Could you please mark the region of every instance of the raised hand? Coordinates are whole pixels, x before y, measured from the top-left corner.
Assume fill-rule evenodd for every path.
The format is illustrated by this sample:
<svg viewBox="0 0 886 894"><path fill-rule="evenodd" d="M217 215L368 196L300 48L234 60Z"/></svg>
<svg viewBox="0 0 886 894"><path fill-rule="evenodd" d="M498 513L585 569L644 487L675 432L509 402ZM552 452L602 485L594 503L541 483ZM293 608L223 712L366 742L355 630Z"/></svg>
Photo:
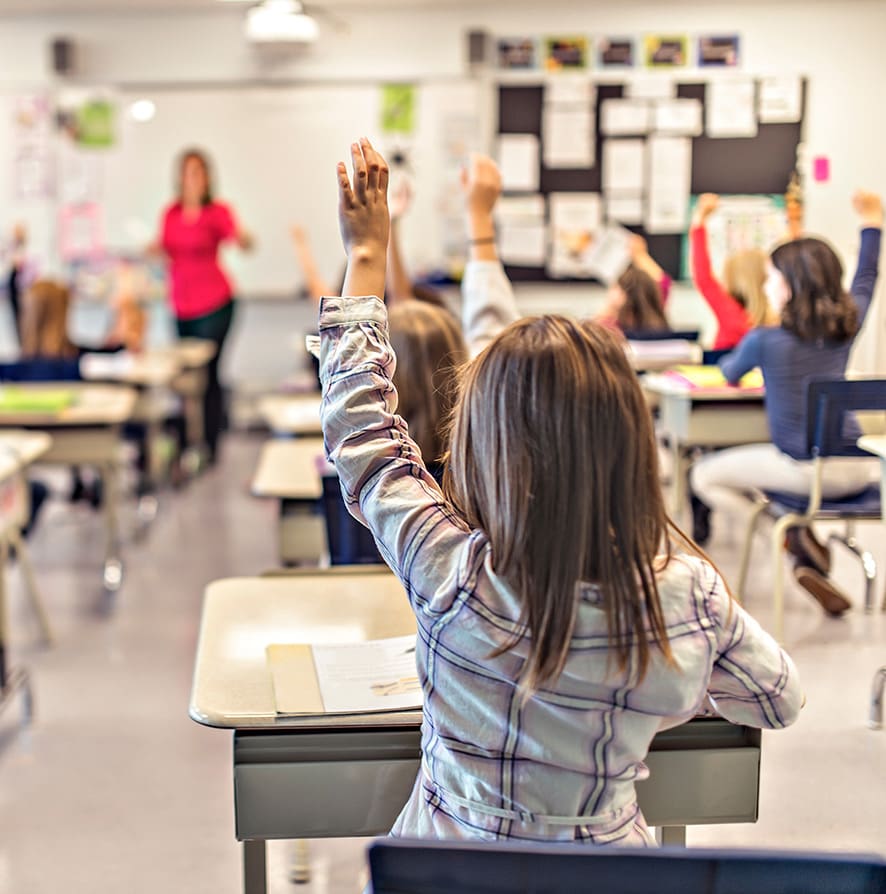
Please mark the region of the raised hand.
<svg viewBox="0 0 886 894"><path fill-rule="evenodd" d="M411 206L413 195L412 188L408 180L404 179L392 190L390 198L390 214L392 222L398 220L406 214Z"/></svg>
<svg viewBox="0 0 886 894"><path fill-rule="evenodd" d="M387 247L390 230L390 217L387 202L389 171L387 163L365 137L351 146L352 182L349 178L345 164L340 162L337 167L339 191L339 221L342 240L348 259L348 264L343 291L343 295L383 295Z"/></svg>
<svg viewBox="0 0 886 894"><path fill-rule="evenodd" d="M501 192L502 185L500 172L497 165L490 157L478 154L473 154L467 167L462 169L461 176L461 182L466 201L467 210L469 214L477 214L490 215Z"/></svg>
<svg viewBox="0 0 886 894"><path fill-rule="evenodd" d="M719 195L711 193L704 193L699 196L694 213L695 220L699 223L704 223L710 215L716 211L719 206Z"/></svg>
<svg viewBox="0 0 886 894"><path fill-rule="evenodd" d="M859 190L852 195L852 206L861 218L864 226L882 227L884 218L883 206L881 197L876 193Z"/></svg>

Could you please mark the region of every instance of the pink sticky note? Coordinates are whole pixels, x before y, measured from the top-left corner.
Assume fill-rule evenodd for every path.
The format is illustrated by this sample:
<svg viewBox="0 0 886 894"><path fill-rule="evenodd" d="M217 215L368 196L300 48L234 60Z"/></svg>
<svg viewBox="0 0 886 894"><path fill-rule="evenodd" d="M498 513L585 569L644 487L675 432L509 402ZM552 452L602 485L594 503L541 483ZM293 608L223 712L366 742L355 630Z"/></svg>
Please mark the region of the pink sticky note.
<svg viewBox="0 0 886 894"><path fill-rule="evenodd" d="M813 159L813 177L816 182L827 182L830 177L830 163L828 157L820 156Z"/></svg>

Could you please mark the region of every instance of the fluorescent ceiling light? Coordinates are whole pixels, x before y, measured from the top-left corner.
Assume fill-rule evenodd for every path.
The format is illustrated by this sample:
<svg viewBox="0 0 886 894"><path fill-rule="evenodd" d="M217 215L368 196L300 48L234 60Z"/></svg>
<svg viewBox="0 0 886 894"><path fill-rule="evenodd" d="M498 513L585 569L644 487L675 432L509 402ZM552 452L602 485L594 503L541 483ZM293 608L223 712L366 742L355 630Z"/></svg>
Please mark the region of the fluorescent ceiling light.
<svg viewBox="0 0 886 894"><path fill-rule="evenodd" d="M154 102L148 99L142 99L133 102L129 107L129 115L135 121L141 123L146 123L154 118L156 111L156 107Z"/></svg>
<svg viewBox="0 0 886 894"><path fill-rule="evenodd" d="M256 42L276 42L311 43L316 41L320 33L315 19L303 13L302 5L296 0L266 0L247 12L246 32L249 39Z"/></svg>

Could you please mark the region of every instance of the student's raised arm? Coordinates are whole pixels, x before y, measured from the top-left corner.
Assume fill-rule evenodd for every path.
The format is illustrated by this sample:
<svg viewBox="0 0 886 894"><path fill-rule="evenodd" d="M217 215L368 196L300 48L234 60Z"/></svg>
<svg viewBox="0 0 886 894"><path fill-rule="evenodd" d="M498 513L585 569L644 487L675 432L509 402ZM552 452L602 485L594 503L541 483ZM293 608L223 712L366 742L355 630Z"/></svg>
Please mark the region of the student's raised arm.
<svg viewBox="0 0 886 894"><path fill-rule="evenodd" d="M390 233L388 247L386 283L387 304L392 307L395 303L408 300L413 297L412 282L403 259L399 232L401 219L406 214L411 203L412 194L408 182L404 181L392 195L390 206Z"/></svg>
<svg viewBox="0 0 886 894"><path fill-rule="evenodd" d="M410 439L405 422L396 414L397 396L392 380L396 360L388 336L386 309L379 296L384 292L389 220L386 196L389 169L366 139L352 146L354 181L352 187L344 163L338 166L340 227L348 261L342 297L323 297L320 314L322 406L321 417L326 449L339 474L343 496L351 514L369 526L386 561L404 584L419 618L448 610L457 591L457 582L466 564L471 534L454 514L432 476L427 472L416 444Z"/></svg>
<svg viewBox="0 0 886 894"><path fill-rule="evenodd" d="M311 298L318 303L324 295L330 294L331 290L326 279L321 274L316 262L307 233L304 228L298 225L291 225L290 230L290 236L295 256L304 277L306 288Z"/></svg>
<svg viewBox="0 0 886 894"><path fill-rule="evenodd" d="M462 316L463 332L470 356L476 356L509 324L520 317L511 284L499 259L495 242L493 210L501 192L501 177L497 166L491 158L481 155L473 155L469 166L462 171L462 187L465 200L466 220L470 251L462 283Z"/></svg>
<svg viewBox="0 0 886 894"><path fill-rule="evenodd" d="M880 196L870 192L858 191L853 196L852 203L861 220L862 227L858 263L851 287L851 293L858 307L860 325L863 321L870 307L877 282L882 231L884 216L882 201Z"/></svg>

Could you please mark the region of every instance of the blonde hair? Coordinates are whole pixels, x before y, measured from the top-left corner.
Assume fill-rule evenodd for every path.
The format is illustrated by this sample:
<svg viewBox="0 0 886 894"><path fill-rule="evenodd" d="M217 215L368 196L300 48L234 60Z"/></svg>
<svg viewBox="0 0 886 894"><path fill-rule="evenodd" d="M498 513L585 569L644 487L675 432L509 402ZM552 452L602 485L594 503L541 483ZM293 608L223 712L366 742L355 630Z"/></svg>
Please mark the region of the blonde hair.
<svg viewBox="0 0 886 894"><path fill-rule="evenodd" d="M458 322L448 310L422 301L411 299L395 304L388 312L390 338L397 360L393 381L399 395L398 412L407 422L410 435L418 445L426 462L435 463L441 460L445 451L447 424L457 391L457 371L467 360L467 351Z"/></svg>
<svg viewBox="0 0 886 894"><path fill-rule="evenodd" d="M21 349L24 358L70 359L77 356L78 350L68 337L67 331L70 300L70 291L68 287L49 279L40 279L33 283L26 293L23 307Z"/></svg>
<svg viewBox="0 0 886 894"><path fill-rule="evenodd" d="M493 654L503 654L528 632L531 642L529 658L520 683L526 693L559 676L567 659L577 611L577 586L581 581L598 586L607 617L610 646L623 670L635 652L641 679L648 667L652 642L672 661L656 578L662 567L655 559L666 544L665 566L670 557L669 525L658 475L658 462L651 418L637 378L629 364L618 336L595 324L551 315L515 321L466 368L461 394L454 409L450 451L444 478L445 495L469 525L487 533L497 571L523 600L521 631Z"/></svg>
<svg viewBox="0 0 886 894"><path fill-rule="evenodd" d="M749 321L754 328L772 323L771 311L763 288L766 277L766 263L767 255L759 249L749 249L737 252L727 257L724 266L724 286L729 295L745 308Z"/></svg>

